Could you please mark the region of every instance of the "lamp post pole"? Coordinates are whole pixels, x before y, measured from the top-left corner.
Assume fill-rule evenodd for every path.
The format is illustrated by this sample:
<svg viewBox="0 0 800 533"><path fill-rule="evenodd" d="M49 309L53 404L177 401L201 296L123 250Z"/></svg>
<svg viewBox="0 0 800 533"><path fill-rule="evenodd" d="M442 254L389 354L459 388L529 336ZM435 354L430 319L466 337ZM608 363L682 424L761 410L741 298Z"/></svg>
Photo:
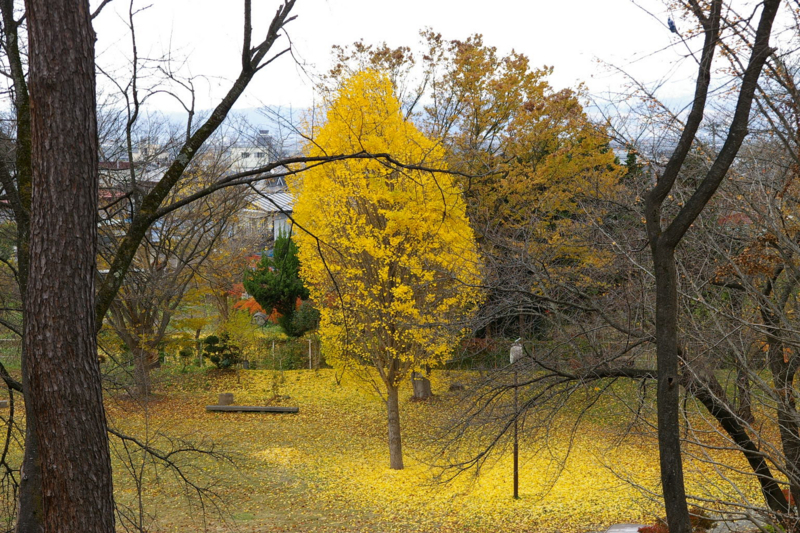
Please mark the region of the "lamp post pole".
<svg viewBox="0 0 800 533"><path fill-rule="evenodd" d="M518 371L515 364L524 354L520 338L513 343L510 350L510 361L514 368L514 416L513 439L513 499L519 499L519 474L518 461L519 457L518 434Z"/></svg>
<svg viewBox="0 0 800 533"><path fill-rule="evenodd" d="M514 374L514 433L513 456L513 495L514 499L519 499L519 479L518 460L519 456L518 435L518 423L517 419L518 415L518 391L517 387L518 383L518 372L515 367Z"/></svg>

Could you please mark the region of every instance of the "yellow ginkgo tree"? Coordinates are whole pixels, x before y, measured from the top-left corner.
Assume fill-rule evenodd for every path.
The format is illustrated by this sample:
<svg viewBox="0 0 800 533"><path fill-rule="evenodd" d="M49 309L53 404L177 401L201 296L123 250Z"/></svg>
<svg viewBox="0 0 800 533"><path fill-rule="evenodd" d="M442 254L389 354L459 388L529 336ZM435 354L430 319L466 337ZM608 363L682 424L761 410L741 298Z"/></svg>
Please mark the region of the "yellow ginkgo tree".
<svg viewBox="0 0 800 533"><path fill-rule="evenodd" d="M335 365L356 365L373 366L385 386L391 469L403 469L398 396L399 386L415 369L444 362L465 330L465 324L479 300L480 265L474 237L466 215L462 192L448 173L412 170L408 167L443 169L445 152L403 117L390 81L382 74L370 70L359 72L344 82L334 99L327 104L324 124L307 148L308 155L367 153L389 154L403 165L390 165L381 159L350 159L309 169L289 184L296 201L293 214L301 230L296 236L300 249L301 273L321 311L320 331L327 360Z"/></svg>

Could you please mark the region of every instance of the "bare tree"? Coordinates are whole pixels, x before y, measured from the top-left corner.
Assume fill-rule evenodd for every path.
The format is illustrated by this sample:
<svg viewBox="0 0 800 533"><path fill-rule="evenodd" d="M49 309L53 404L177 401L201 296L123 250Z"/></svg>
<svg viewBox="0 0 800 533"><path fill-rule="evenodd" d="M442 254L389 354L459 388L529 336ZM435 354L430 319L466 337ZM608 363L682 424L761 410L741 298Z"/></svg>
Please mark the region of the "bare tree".
<svg viewBox="0 0 800 533"><path fill-rule="evenodd" d="M735 158L746 135L752 102L762 68L772 50L769 46L772 25L780 4L779 0L768 0L764 2L748 66L742 78L736 109L723 146L712 165L693 193L677 214L666 220L662 219L662 207L673 188L703 119L711 77L712 62L720 37L723 0L714 0L706 10L697 2L690 0L687 6L701 25L704 39L693 104L677 146L656 183L646 198L646 225L653 260L656 286L656 348L658 363L658 418L661 477L669 530L679 533L690 533L692 529L686 500L679 433L679 362L677 272L675 266L675 249L716 191Z"/></svg>
<svg viewBox="0 0 800 533"><path fill-rule="evenodd" d="M125 343L133 358L134 372L137 394L143 398L151 395L150 369L158 363L158 347L164 338L172 318L178 309L189 286L221 240L231 228L235 214L245 204L247 191L243 189L227 189L202 199L163 217L151 227L146 238L137 251L133 265L110 308L107 321ZM219 174L212 157L201 157L189 171L194 178L191 184L176 188L172 194L176 199L202 186L203 182ZM120 221L112 215L101 227L103 242L101 257L112 257L116 249L115 234Z"/></svg>

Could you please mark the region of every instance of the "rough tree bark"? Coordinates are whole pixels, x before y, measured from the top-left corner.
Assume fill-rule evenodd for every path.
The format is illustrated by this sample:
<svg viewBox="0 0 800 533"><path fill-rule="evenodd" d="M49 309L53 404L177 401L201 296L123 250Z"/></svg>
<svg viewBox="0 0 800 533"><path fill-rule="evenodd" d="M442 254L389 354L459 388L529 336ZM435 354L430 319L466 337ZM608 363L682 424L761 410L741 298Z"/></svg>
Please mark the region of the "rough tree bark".
<svg viewBox="0 0 800 533"><path fill-rule="evenodd" d="M96 222L98 175L98 149L95 100L94 36L88 0L25 0L30 52L29 83L31 106L31 131L32 189L29 272L25 302L26 328L24 342L27 358L26 387L26 411L34 415L42 488L43 529L47 532L114 532L114 511L112 477L95 334L94 279L96 268Z"/></svg>

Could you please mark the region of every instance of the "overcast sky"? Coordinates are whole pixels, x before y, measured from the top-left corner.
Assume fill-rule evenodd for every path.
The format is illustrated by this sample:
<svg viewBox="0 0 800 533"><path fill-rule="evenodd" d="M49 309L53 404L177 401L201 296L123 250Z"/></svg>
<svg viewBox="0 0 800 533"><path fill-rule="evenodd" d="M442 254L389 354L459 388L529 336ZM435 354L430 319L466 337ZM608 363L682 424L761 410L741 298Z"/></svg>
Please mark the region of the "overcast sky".
<svg viewBox="0 0 800 533"><path fill-rule="evenodd" d="M483 33L485 43L505 54L513 49L528 56L534 66L552 65L555 69L551 82L559 88L586 82L592 92L599 94L618 90L624 79L610 71L607 64L620 68L651 84L667 78L662 94L668 97L684 97L695 68L685 59L686 49L665 25L669 13L660 0L529 0L298 0L295 10L297 17L288 27L295 57L313 71L322 72L330 65L332 44L346 45L362 38L367 43L387 42L391 46L416 45L420 28L430 27L448 39L462 39L474 33ZM198 83L199 108L210 108L224 93L239 68L242 26L242 0L150 0L133 4L140 7L153 4L135 17L141 56L160 57L170 51L174 59L184 61L182 73L206 77ZM312 84L288 54L259 74L237 107L268 105L308 107L313 100ZM98 64L121 67L123 54L129 55L130 42L121 25L128 8L127 0L114 0L96 20ZM279 2L273 0L254 0L254 35L263 34ZM164 98L155 101L158 108L173 111L180 107ZM288 43L286 37L276 44L276 51Z"/></svg>

